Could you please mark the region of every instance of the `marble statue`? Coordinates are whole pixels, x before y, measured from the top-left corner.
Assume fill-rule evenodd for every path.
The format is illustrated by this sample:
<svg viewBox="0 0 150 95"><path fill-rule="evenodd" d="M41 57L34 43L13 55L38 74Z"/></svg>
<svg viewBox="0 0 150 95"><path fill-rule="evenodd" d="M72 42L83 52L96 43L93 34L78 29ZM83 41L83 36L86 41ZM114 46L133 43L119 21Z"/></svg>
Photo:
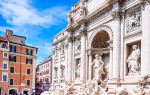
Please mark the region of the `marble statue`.
<svg viewBox="0 0 150 95"><path fill-rule="evenodd" d="M79 3L80 8L79 11L79 15L82 16L86 15L86 9L84 5L85 1L86 0L81 0L80 5Z"/></svg>
<svg viewBox="0 0 150 95"><path fill-rule="evenodd" d="M140 57L141 53L140 55L140 49L136 46L138 45L133 45L132 47L133 49L127 60L128 65L129 73L138 73L140 68L140 62L139 61Z"/></svg>
<svg viewBox="0 0 150 95"><path fill-rule="evenodd" d="M82 16L86 14L86 11L84 6L80 6L79 12L80 16Z"/></svg>
<svg viewBox="0 0 150 95"><path fill-rule="evenodd" d="M72 20L71 13L68 13L67 16L68 16L67 21L68 21L68 25L66 26L70 26L72 24Z"/></svg>
<svg viewBox="0 0 150 95"><path fill-rule="evenodd" d="M106 95L104 94L108 95L107 94L108 85L107 82L102 81L92 80L87 86L88 88L87 93L91 95L102 95L100 94Z"/></svg>
<svg viewBox="0 0 150 95"><path fill-rule="evenodd" d="M86 83L82 83L84 84L81 84L80 90L78 94L81 95L87 95L88 93L87 94L88 86Z"/></svg>
<svg viewBox="0 0 150 95"><path fill-rule="evenodd" d="M138 95L150 95L150 87L148 87L149 81L150 83L150 77L147 75L143 76L138 82L138 86L134 89L133 89L135 94Z"/></svg>
<svg viewBox="0 0 150 95"><path fill-rule="evenodd" d="M92 95L99 95L100 93L99 94L100 90L100 84L99 86L98 81L95 81L95 87L93 89Z"/></svg>
<svg viewBox="0 0 150 95"><path fill-rule="evenodd" d="M59 86L58 88L53 86L49 89L49 93L45 95L70 95L72 92L73 94L74 88L73 89L74 85L72 82L72 84L68 83L70 82L64 81L64 83L62 87Z"/></svg>
<svg viewBox="0 0 150 95"><path fill-rule="evenodd" d="M102 74L105 74L104 69L103 71L104 67L104 62L102 60L101 56L100 56L97 54L96 53L94 61L92 62L91 67L93 67L94 75L94 80L102 80Z"/></svg>
<svg viewBox="0 0 150 95"><path fill-rule="evenodd" d="M80 78L80 62L79 62L76 68L76 77L77 79Z"/></svg>

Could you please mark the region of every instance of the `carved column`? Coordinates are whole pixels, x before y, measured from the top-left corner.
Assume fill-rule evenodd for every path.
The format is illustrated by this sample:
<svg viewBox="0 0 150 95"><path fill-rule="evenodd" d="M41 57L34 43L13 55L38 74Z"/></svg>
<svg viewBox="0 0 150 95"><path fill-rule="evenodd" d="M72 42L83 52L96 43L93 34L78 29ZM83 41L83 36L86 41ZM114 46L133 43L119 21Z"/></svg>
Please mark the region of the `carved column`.
<svg viewBox="0 0 150 95"><path fill-rule="evenodd" d="M85 25L81 25L81 31L80 29L81 37L81 63L80 67L81 65L80 70L80 78L81 82L84 82L86 79L86 32Z"/></svg>
<svg viewBox="0 0 150 95"><path fill-rule="evenodd" d="M114 20L113 24L114 24L113 28L114 26L113 37L113 71L112 78L115 79L119 80L120 76L120 65L121 59L120 61L121 57L120 58L121 54L121 27L120 23L121 25L120 17L121 19L120 12L121 11L115 11L113 14Z"/></svg>
<svg viewBox="0 0 150 95"><path fill-rule="evenodd" d="M142 34L141 49L142 47L141 52L141 63L142 61L141 68L141 74L143 75L150 74L150 40L149 42L150 34L150 0L143 0L143 4L142 17Z"/></svg>
<svg viewBox="0 0 150 95"><path fill-rule="evenodd" d="M53 57L52 55L53 58L52 65L53 63L52 68L52 83L54 83L55 77L55 53L56 51L54 47L53 50Z"/></svg>
<svg viewBox="0 0 150 95"><path fill-rule="evenodd" d="M109 66L108 70L109 69L108 71L109 75L108 74L109 79L112 79L113 72L112 74L113 70L112 72L113 68L113 45L112 41L109 41L110 46L109 44L110 54Z"/></svg>
<svg viewBox="0 0 150 95"><path fill-rule="evenodd" d="M93 79L92 78L92 66L91 68L92 60L92 55L91 50L88 54L89 58L88 56L89 60L89 68L88 66L89 74L89 80Z"/></svg>
<svg viewBox="0 0 150 95"><path fill-rule="evenodd" d="M71 34L68 38L68 82L72 82L72 68L73 70L72 65L72 60L73 46L73 38Z"/></svg>
<svg viewBox="0 0 150 95"><path fill-rule="evenodd" d="M60 84L61 76L61 67L60 69L61 63L61 46L59 44L58 48L58 52L59 50L58 55L58 81Z"/></svg>
<svg viewBox="0 0 150 95"><path fill-rule="evenodd" d="M65 80L67 80L68 72L68 43L66 41L65 46Z"/></svg>
<svg viewBox="0 0 150 95"><path fill-rule="evenodd" d="M125 26L126 22L125 15L126 11L125 10L121 10L124 12L122 12L122 16L121 23L122 21L121 26L121 60L120 73L120 79L123 80L124 80L124 70L127 70L125 68L124 59L125 55L124 57L124 49L125 51L124 44L124 40Z"/></svg>

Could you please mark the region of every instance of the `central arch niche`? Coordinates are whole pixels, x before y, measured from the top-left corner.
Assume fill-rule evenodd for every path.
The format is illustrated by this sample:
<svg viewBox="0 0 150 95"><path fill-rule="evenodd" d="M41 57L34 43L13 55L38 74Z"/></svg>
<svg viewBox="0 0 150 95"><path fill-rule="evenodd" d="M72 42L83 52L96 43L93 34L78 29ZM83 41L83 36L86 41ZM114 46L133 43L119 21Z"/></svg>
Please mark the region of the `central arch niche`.
<svg viewBox="0 0 150 95"><path fill-rule="evenodd" d="M103 48L107 48L109 45L108 41L110 40L109 35L107 32L103 31L99 32L95 35L95 36L93 40L91 45L93 45L90 47L95 48L100 48L98 49Z"/></svg>
<svg viewBox="0 0 150 95"><path fill-rule="evenodd" d="M94 37L93 35L93 41L92 39L91 47L90 51L92 55L92 62L95 58L95 54L102 54L102 59L104 63L105 69L103 70L107 73L104 75L103 74L103 79L106 79L108 76L108 68L107 70L108 66L109 62L110 64L109 60L110 62L110 48L109 50L110 42L109 44L110 38L108 32L104 31L99 31L101 32L97 32L95 35ZM93 78L93 74L92 73L92 78ZM95 72L91 72L93 73Z"/></svg>

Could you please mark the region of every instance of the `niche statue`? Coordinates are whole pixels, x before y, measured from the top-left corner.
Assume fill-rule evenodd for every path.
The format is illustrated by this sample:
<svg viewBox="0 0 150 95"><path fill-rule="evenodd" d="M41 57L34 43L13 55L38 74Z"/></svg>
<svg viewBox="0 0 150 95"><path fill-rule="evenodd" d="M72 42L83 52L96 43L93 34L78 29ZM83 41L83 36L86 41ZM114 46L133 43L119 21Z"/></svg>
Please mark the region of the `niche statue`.
<svg viewBox="0 0 150 95"><path fill-rule="evenodd" d="M93 67L93 70L92 70L94 73L94 80L102 80L102 75L105 74L104 69L104 62L102 60L101 56L100 56L97 54L96 53L94 61L92 62L91 67Z"/></svg>
<svg viewBox="0 0 150 95"><path fill-rule="evenodd" d="M139 63L140 55L140 50L137 45L133 45L132 47L133 49L127 60L128 68L129 69L129 73L138 73L140 69L140 61Z"/></svg>

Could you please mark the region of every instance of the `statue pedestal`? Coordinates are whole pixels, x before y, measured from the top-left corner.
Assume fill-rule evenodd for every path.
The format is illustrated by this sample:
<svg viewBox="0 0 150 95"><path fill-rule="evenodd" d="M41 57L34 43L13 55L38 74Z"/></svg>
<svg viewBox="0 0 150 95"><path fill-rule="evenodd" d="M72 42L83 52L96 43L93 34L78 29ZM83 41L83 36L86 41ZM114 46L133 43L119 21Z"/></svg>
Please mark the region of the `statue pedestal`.
<svg viewBox="0 0 150 95"><path fill-rule="evenodd" d="M74 87L77 91L80 90L81 84L82 84L81 81L77 80L76 82L75 80Z"/></svg>

